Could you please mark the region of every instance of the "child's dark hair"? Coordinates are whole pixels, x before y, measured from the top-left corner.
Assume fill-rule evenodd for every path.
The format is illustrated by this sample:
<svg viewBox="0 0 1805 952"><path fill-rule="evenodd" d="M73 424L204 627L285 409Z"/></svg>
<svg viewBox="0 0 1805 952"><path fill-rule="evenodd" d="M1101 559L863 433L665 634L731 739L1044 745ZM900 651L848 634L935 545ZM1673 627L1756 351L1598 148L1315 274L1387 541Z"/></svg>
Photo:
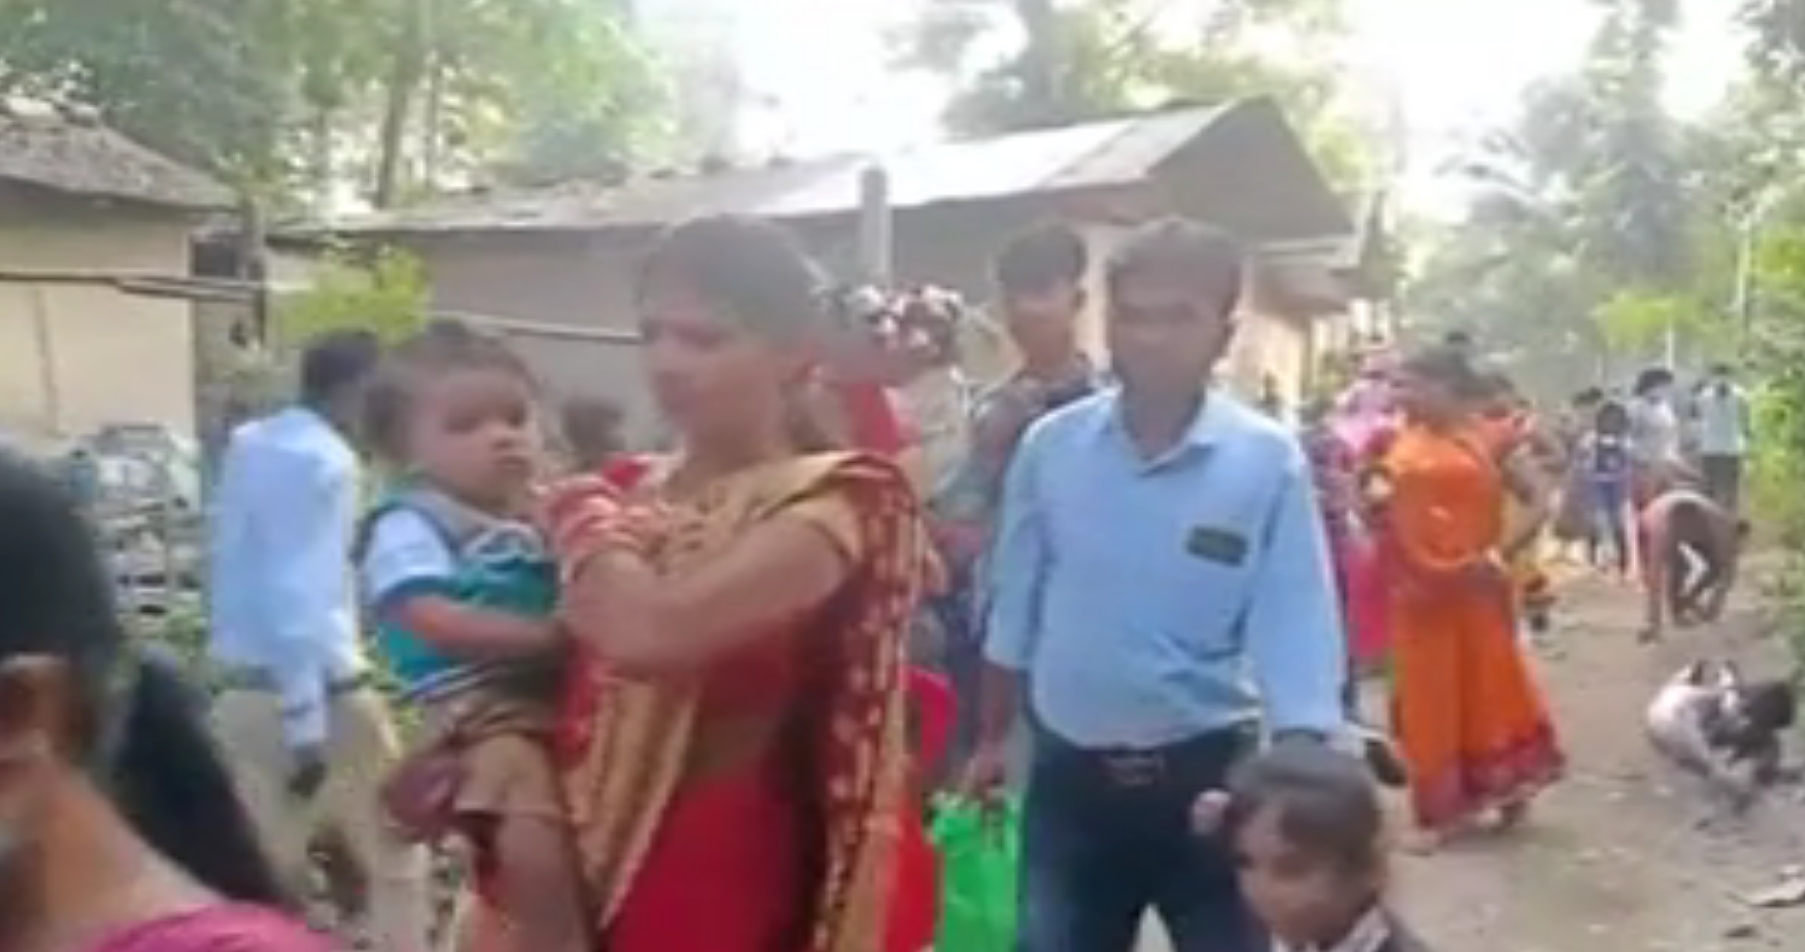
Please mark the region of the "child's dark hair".
<svg viewBox="0 0 1805 952"><path fill-rule="evenodd" d="M1235 843L1247 825L1265 810L1276 811L1277 826L1286 840L1296 848L1329 861L1345 873L1365 873L1384 863L1383 812L1377 789L1363 761L1321 744L1280 744L1241 764L1232 772L1229 783L1229 801L1222 828L1229 844Z"/></svg>
<svg viewBox="0 0 1805 952"><path fill-rule="evenodd" d="M1070 227L1061 223L1047 223L1013 237L996 257L993 267L993 277L999 291L1006 295L1037 294L1063 286L1076 286L1082 283L1089 264L1089 254L1083 237Z"/></svg>
<svg viewBox="0 0 1805 952"><path fill-rule="evenodd" d="M409 417L413 411L414 390L422 378L457 370L492 370L515 376L534 387L534 378L528 366L497 336L481 332L459 321L444 319L431 322L424 329L392 348L382 362L365 398L364 436L377 453L392 463L405 463L407 458L406 436Z"/></svg>
<svg viewBox="0 0 1805 952"><path fill-rule="evenodd" d="M1627 435L1631 428L1631 418L1627 408L1620 401L1608 400L1598 408L1594 418L1594 429L1601 434L1615 436Z"/></svg>
<svg viewBox="0 0 1805 952"><path fill-rule="evenodd" d="M0 660L36 655L62 659L71 673L76 734L70 754L85 768L136 832L154 849L209 888L232 900L293 908L263 852L205 724L204 701L186 681L171 657L135 650L114 605L113 582L77 504L48 477L17 456L0 451L0 621Z"/></svg>

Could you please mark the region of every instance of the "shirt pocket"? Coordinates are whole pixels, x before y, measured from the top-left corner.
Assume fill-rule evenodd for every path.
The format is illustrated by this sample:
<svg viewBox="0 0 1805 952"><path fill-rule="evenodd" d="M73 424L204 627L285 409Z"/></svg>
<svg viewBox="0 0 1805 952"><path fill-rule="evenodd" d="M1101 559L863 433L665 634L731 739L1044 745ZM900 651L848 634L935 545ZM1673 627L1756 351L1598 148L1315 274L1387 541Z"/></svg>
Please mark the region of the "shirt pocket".
<svg viewBox="0 0 1805 952"><path fill-rule="evenodd" d="M1218 660L1238 654L1242 644L1240 623L1249 603L1261 551L1259 541L1244 518L1202 518L1180 522L1166 542L1169 554L1159 560L1162 588L1171 594L1172 624L1186 645L1202 660Z"/></svg>

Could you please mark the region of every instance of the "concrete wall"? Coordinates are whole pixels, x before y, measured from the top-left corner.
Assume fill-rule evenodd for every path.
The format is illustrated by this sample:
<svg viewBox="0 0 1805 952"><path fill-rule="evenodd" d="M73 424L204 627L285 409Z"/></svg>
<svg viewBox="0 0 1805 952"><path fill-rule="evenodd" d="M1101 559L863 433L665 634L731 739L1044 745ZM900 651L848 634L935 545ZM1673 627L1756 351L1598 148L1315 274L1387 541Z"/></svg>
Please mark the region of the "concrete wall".
<svg viewBox="0 0 1805 952"><path fill-rule="evenodd" d="M52 441L80 435L109 422L158 422L192 435L195 409L191 308L187 302L124 295L106 286L0 281L0 427L32 440ZM129 270L181 276L188 268L188 224L181 219L151 220L83 215L73 219L42 214L42 210L0 201L0 270Z"/></svg>

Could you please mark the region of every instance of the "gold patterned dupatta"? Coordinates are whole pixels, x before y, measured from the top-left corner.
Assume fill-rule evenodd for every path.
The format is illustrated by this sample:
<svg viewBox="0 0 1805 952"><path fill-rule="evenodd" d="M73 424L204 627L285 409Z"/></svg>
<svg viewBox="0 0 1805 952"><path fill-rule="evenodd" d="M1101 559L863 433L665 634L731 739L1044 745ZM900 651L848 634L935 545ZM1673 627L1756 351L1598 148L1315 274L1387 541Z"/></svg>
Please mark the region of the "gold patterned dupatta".
<svg viewBox="0 0 1805 952"><path fill-rule="evenodd" d="M817 799L825 813L823 880L816 887L809 952L870 952L882 946L910 765L906 742L905 647L907 630L934 567L918 502L903 474L892 464L868 455L835 453L806 456L725 481L658 521L647 556L660 574L675 574L713 555L746 530L799 504L842 497L858 522L859 561L851 581L821 617L833 636L811 641L833 655L813 660L832 687L813 709ZM695 740L702 679L699 673L642 680L623 677L592 656L573 659L559 744L562 773L579 855L603 931L614 921L676 791ZM585 492L580 484L557 492Z"/></svg>

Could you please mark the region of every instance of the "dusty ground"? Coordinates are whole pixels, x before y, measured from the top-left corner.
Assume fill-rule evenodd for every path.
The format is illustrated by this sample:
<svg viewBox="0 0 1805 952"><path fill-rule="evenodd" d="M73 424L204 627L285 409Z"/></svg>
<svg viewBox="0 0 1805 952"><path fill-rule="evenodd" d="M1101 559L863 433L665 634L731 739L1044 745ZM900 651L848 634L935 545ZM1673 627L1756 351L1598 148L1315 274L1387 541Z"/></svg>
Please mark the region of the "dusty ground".
<svg viewBox="0 0 1805 952"><path fill-rule="evenodd" d="M1640 733L1640 713L1655 687L1684 662L1700 656L1735 657L1751 676L1786 673L1792 667L1759 595L1759 571L1732 611L1713 628L1674 632L1657 647L1638 646L1633 636L1640 613L1635 593L1619 584L1584 577L1566 584L1559 627L1541 654L1543 678L1572 762L1569 779L1539 802L1533 821L1516 839L1479 843L1404 864L1401 907L1441 949L1463 952L1557 952L1608 947L1615 952L1805 949L1805 908L1755 911L1736 897L1772 884L1786 866L1805 863L1805 810L1796 791L1781 791L1742 824L1718 831L1699 828L1703 810L1696 788L1655 760Z"/></svg>
<svg viewBox="0 0 1805 952"><path fill-rule="evenodd" d="M1671 633L1665 643L1651 647L1635 644L1639 608L1634 592L1618 583L1580 577L1565 584L1558 627L1538 653L1543 680L1571 759L1570 777L1540 800L1529 824L1516 837L1452 846L1433 857L1401 859L1398 905L1434 948L1446 952L1574 952L1603 949L1613 952L1737 952L1768 949L1805 950L1805 909L1755 910L1737 897L1773 884L1788 865L1805 864L1805 806L1796 790L1776 795L1739 826L1717 831L1699 828L1703 810L1695 788L1654 760L1640 733L1640 714L1654 687L1685 662L1699 656L1735 657L1752 677L1790 668L1753 578L1727 617L1713 628ZM1143 948L1164 949L1156 935Z"/></svg>

